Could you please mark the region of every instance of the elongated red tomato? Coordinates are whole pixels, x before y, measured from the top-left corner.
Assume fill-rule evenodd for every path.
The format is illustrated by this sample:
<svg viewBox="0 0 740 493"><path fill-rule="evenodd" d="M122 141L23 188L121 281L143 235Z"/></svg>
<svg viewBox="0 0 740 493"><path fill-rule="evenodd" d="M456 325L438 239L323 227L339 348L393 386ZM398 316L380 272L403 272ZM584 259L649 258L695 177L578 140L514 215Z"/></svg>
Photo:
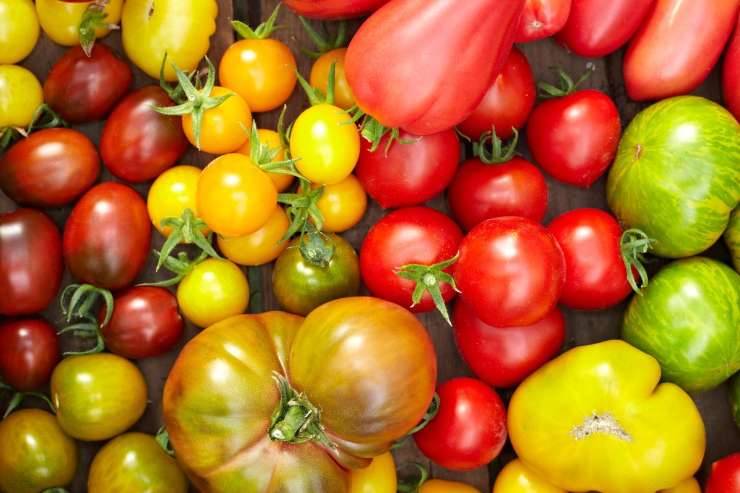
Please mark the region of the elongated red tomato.
<svg viewBox="0 0 740 493"><path fill-rule="evenodd" d="M387 127L400 127L414 134L427 135L449 129L464 120L477 106L501 69L509 53L524 4L524 0L409 0L394 0L375 12L361 27L349 45L345 65L345 71L359 107Z"/></svg>
<svg viewBox="0 0 740 493"><path fill-rule="evenodd" d="M571 0L526 0L524 11L515 37L515 42L520 43L534 41L551 36L561 30L568 19L571 8Z"/></svg>
<svg viewBox="0 0 740 493"><path fill-rule="evenodd" d="M729 46L725 55L723 73L723 93L725 105L733 114L740 121L740 15L733 39Z"/></svg>
<svg viewBox="0 0 740 493"><path fill-rule="evenodd" d="M390 0L286 0L285 4L299 15L306 17L318 19L339 19L357 17L373 11L389 1Z"/></svg>
<svg viewBox="0 0 740 493"><path fill-rule="evenodd" d="M736 0L657 0L655 8L632 40L624 60L623 73L628 96L637 101L662 99L672 96L690 93L705 80L716 63L736 23L740 2Z"/></svg>

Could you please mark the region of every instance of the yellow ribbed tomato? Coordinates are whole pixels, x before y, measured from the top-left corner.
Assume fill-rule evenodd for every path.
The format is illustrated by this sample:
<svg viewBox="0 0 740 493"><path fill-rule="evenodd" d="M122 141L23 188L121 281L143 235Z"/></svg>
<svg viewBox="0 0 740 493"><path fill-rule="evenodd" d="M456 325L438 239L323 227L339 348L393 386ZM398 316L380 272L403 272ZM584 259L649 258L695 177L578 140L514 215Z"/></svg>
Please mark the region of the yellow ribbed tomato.
<svg viewBox="0 0 740 493"><path fill-rule="evenodd" d="M60 0L36 0L36 7L41 28L52 41L65 46L73 46L80 43L78 28L82 20L83 15L93 1L71 3ZM103 10L107 13L105 24L117 25L121 19L123 0L110 0ZM108 34L110 30L106 28L97 28L95 37L100 38Z"/></svg>

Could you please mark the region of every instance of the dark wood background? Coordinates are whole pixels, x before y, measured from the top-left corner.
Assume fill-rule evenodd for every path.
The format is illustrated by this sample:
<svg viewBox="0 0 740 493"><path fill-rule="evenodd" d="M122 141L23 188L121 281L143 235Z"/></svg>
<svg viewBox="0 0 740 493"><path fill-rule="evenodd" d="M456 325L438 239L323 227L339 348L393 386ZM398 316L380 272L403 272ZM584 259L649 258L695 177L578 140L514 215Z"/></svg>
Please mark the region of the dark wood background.
<svg viewBox="0 0 740 493"><path fill-rule="evenodd" d="M740 449L740 434L731 419L726 386L694 397L704 419L708 436L708 449L701 475L703 478L711 461ZM568 331L566 348L619 337L619 328L624 305L597 312L581 312L564 309ZM254 25L268 16L278 0L238 0L232 5L230 0L219 0L220 8L217 33L211 38L211 60L218 60L234 38L228 22L237 17ZM595 72L585 85L607 92L618 102L624 126L644 106L627 99L621 75L622 51L603 59L590 60L597 66ZM180 346L167 355L137 362L147 379L150 403L145 414L134 429L155 433L161 423L161 391L169 370L179 351ZM499 459L489 466L467 473L457 473L445 470L430 463L410 443L396 453L398 466L413 461L429 464L433 477L460 480L479 488L481 492L489 492L497 471L514 455L508 447ZM550 78L550 67L559 66L574 74L584 72L588 60L570 54L550 40L520 46L529 59L537 79ZM587 191L549 180L550 202L546 221L565 211L581 207L606 208L604 189L605 181L603 178ZM420 317L432 335L437 349L440 381L470 373L456 352L450 329L436 313ZM301 72L307 76L312 61L300 51L299 46L309 46L307 38L295 16L285 8L278 23L286 27L275 35L290 45L297 58ZM52 65L66 50L42 36L34 52L21 64L32 70L42 82ZM89 463L101 444L80 443L81 459L76 479L71 488L72 493L84 493ZM367 229L386 213L376 204L372 204L362 222L345 235L358 249ZM261 284L251 288L261 292L267 309L278 309L270 285L270 266L260 268ZM719 101L721 93L719 71L715 71L696 93ZM295 117L307 104L303 95L298 89L289 102L289 117ZM183 164L206 165L212 157L191 150L182 160ZM277 112L258 115L259 127L274 128L277 120ZM102 127L102 122L82 126L83 131L97 143ZM61 228L70 209L47 210ZM61 325L61 317L55 303L43 314L52 322ZM122 53L119 33L114 32L103 41ZM0 191L0 212L12 210L15 205ZM137 87L154 82L135 69L135 83ZM721 244L711 250L711 256L727 260L728 254ZM149 281L163 276L153 274L152 259L141 279ZM438 197L429 204L436 208L446 210L445 197ZM197 333L197 329L189 324L182 345ZM155 231L152 246L158 248L163 240ZM145 197L148 185L134 187ZM525 141L519 150L529 158ZM111 175L104 170L101 180L111 180ZM504 398L509 398L510 391L502 391ZM65 284L72 280L66 273ZM651 268L656 269L660 262L655 262ZM355 20L351 25L355 29L358 24Z"/></svg>

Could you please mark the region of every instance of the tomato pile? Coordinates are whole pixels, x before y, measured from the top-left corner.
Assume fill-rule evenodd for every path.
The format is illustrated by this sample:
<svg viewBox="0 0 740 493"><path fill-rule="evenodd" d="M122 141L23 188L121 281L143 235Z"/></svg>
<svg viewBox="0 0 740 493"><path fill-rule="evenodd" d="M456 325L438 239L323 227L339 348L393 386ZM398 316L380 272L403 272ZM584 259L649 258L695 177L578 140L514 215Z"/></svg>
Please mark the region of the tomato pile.
<svg viewBox="0 0 740 493"><path fill-rule="evenodd" d="M439 468L465 473L515 454L496 474L493 492L701 492L697 475L708 447L704 420L692 396L726 385L730 393L726 413L740 423L740 0L286 0L257 26L231 21L237 40L217 59L207 56L220 16L217 0L0 0L0 190L18 206L0 219L0 493L60 492L82 473L90 493L181 493L192 489L215 493L476 493L473 485L434 478L424 465L396 463L391 451L410 443ZM520 44L552 37L577 57L603 57L623 49L624 98L645 103L633 119L621 114L612 94L587 87L594 63L581 76L554 67L552 80L538 82ZM572 347L564 310L598 311L625 304L620 338ZM579 208L548 218L552 190L587 189L603 179L609 209ZM706 480L706 493L740 493L740 451L715 462ZM300 73L297 53L274 35L285 16L297 16L312 44L300 48L314 59L308 76ZM440 382L435 342L452 340L471 373ZM67 48L40 79L23 65L41 36ZM139 365L166 353L177 357L155 397ZM718 64L722 70L723 104L692 94ZM161 402L158 434L131 431L152 401ZM415 314L438 311L447 337L432 336ZM82 442L103 442L88 468L78 471ZM306 100L296 118L289 117L287 102L298 91ZM270 289L282 311L264 311L264 288ZM345 234L360 225L366 233L356 249ZM122 54L102 39L120 28ZM281 113L274 128L260 128L263 113ZM344 19L366 16L352 37ZM376 202L383 215L370 223L366 213ZM209 161L202 169L188 159L197 151ZM52 304L61 307L61 316L43 318ZM93 124L103 129L98 141L87 137ZM518 153L525 139L532 158Z"/></svg>

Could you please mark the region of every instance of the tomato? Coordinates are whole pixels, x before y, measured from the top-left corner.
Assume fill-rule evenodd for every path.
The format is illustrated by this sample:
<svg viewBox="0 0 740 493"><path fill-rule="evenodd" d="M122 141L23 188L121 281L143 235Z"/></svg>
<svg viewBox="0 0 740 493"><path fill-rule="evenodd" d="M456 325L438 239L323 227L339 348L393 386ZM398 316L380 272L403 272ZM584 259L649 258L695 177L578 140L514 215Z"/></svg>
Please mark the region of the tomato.
<svg viewBox="0 0 740 493"><path fill-rule="evenodd" d="M355 17L361 16L375 10L390 0L286 0L286 5L302 16L319 19L335 19Z"/></svg>
<svg viewBox="0 0 740 493"><path fill-rule="evenodd" d="M298 247L299 239L294 240L290 245L278 258L273 269L272 278L273 293L282 307L292 313L306 315L320 305L335 299L357 295L360 287L360 269L357 256L353 248L344 238L334 235L328 235L327 240L335 249L327 267L316 265L306 260Z"/></svg>
<svg viewBox="0 0 740 493"><path fill-rule="evenodd" d="M35 132L16 143L0 158L0 188L17 203L44 208L58 207L71 203L94 185L100 173L100 159L94 144L89 138L79 131L65 128L51 128Z"/></svg>
<svg viewBox="0 0 740 493"><path fill-rule="evenodd" d="M228 259L240 265L253 266L262 265L273 261L288 247L288 241L282 241L291 223L283 207L276 207L267 221L259 230L245 236L229 238L219 236L217 240L219 248Z"/></svg>
<svg viewBox="0 0 740 493"><path fill-rule="evenodd" d="M419 493L480 493L479 490L469 485L459 482L436 479L426 481L419 489Z"/></svg>
<svg viewBox="0 0 740 493"><path fill-rule="evenodd" d="M246 129L252 128L252 116L249 107L244 99L231 90L223 87L215 86L209 95L216 98L231 94L231 96L218 106L204 112L201 125L200 142L196 139L192 114L182 116L182 127L187 138L193 146L206 153L219 155L237 151L244 145L248 138Z"/></svg>
<svg viewBox="0 0 740 493"><path fill-rule="evenodd" d="M728 493L740 490L740 452L736 452L713 463L709 479L706 485L705 493Z"/></svg>
<svg viewBox="0 0 740 493"><path fill-rule="evenodd" d="M524 11L515 38L515 42L519 43L539 40L553 35L561 30L568 20L571 9L571 0L527 0L525 6Z"/></svg>
<svg viewBox="0 0 740 493"><path fill-rule="evenodd" d="M563 254L553 235L540 225L524 218L504 217L486 220L471 230L461 243L459 258L455 270L455 279L460 290L462 299L472 307L479 318L485 323L499 327L523 326L532 324L542 319L554 308L564 285L565 265Z"/></svg>
<svg viewBox="0 0 740 493"><path fill-rule="evenodd" d="M352 228L362 219L367 207L367 196L359 180L354 175L350 175L343 180L335 184L324 186L323 193L317 202L317 206L324 219L322 231L332 233L337 233L346 231Z"/></svg>
<svg viewBox="0 0 740 493"><path fill-rule="evenodd" d="M111 182L107 182L98 185L86 193L78 202L69 216L64 230L63 247L65 262L71 272L78 280L105 289L116 290L130 285L142 271L148 258L151 234L151 227L145 203L136 191L124 185Z"/></svg>
<svg viewBox="0 0 740 493"><path fill-rule="evenodd" d="M454 130L450 129L436 134L425 136L416 136L401 131L399 138L401 142L394 143L388 148L388 137L384 138L376 150L372 151L372 144L367 142L363 143L356 173L366 192L384 208L402 207L422 204L442 192L449 184L456 172L460 156L460 144Z"/></svg>
<svg viewBox="0 0 740 493"><path fill-rule="evenodd" d="M506 388L515 386L557 354L562 347L565 337L565 323L562 313L556 307L539 321L526 326L501 328L486 324L478 318L472 308L463 301L457 301L453 313L453 321L455 342L463 359L477 377L493 387Z"/></svg>
<svg viewBox="0 0 740 493"><path fill-rule="evenodd" d="M0 64L14 64L26 58L33 51L39 36L39 24L33 0L1 0L0 5L0 50Z"/></svg>
<svg viewBox="0 0 740 493"><path fill-rule="evenodd" d="M518 459L514 459L505 466L499 473L493 488L493 493L568 493L563 490L543 480L539 475Z"/></svg>
<svg viewBox="0 0 740 493"><path fill-rule="evenodd" d="M399 127L416 135L429 135L450 129L465 119L478 105L503 66L509 53L524 5L524 0L438 0L432 7L427 0L399 0L390 3L364 22L353 38L348 48L345 64L346 75L360 109L388 128Z"/></svg>
<svg viewBox="0 0 740 493"><path fill-rule="evenodd" d="M311 69L309 81L311 85L326 94L327 93L329 76L332 64L335 64L335 82L334 89L336 106L346 110L351 109L355 104L354 96L351 88L347 80L344 67L347 49L345 48L337 48L321 55L313 64Z"/></svg>
<svg viewBox="0 0 740 493"><path fill-rule="evenodd" d="M736 0L716 0L712 2L676 0L656 0L655 8L632 39L624 58L623 72L626 89L630 98L638 101L655 100L692 92L705 80L718 60L736 24L740 5ZM672 49L679 44L684 47L680 50Z"/></svg>
<svg viewBox="0 0 740 493"><path fill-rule="evenodd" d="M133 425L143 415L147 402L147 390L143 375L134 364L119 356L106 353L65 358L55 369L51 378L51 398L57 412L57 421L66 434L74 438L85 441L97 441L109 439L125 431Z"/></svg>
<svg viewBox="0 0 740 493"><path fill-rule="evenodd" d="M47 36L55 43L66 46L72 46L80 44L79 27L85 12L92 1L71 3L60 0L36 0L36 9L41 27ZM104 11L107 15L104 20L105 24L114 25L118 24L121 19L121 15L123 0L110 0L105 6ZM105 27L101 27L96 30L96 37L101 38L107 35L110 30Z"/></svg>
<svg viewBox="0 0 740 493"><path fill-rule="evenodd" d="M414 440L421 451L434 462L448 469L463 471L475 469L491 462L500 452L506 440L506 408L496 392L478 380L470 378L456 378L442 384L438 389L440 403L438 413L425 428L414 434Z"/></svg>
<svg viewBox="0 0 740 493"><path fill-rule="evenodd" d="M736 27L734 36L725 54L723 69L723 97L726 107L732 112L736 119L740 119L740 15L738 18L738 27Z"/></svg>
<svg viewBox="0 0 740 493"><path fill-rule="evenodd" d="M63 273L61 238L58 230L53 222L41 212L30 209L19 209L13 212L0 214L0 286L0 314L10 316L28 314L43 310L56 295L59 289Z"/></svg>
<svg viewBox="0 0 740 493"><path fill-rule="evenodd" d="M176 76L172 63L176 64L179 68L188 72L194 70L208 51L210 37L217 30L215 21L218 11L218 6L216 0L127 0L124 5L121 21L122 39L124 49L128 58L150 77L158 80L163 58L167 55L164 74L167 81L176 81Z"/></svg>
<svg viewBox="0 0 740 493"><path fill-rule="evenodd" d="M169 169L157 177L148 191L147 200L147 207L150 219L155 228L165 237L171 235L171 228L162 226L162 220L169 218L179 218L187 208L197 214L196 200L197 194L197 185L201 173L201 169L193 166L181 165Z"/></svg>
<svg viewBox="0 0 740 493"><path fill-rule="evenodd" d="M604 56L617 50L629 41L652 9L656 0L573 0L570 14L565 25L556 35L556 40L574 53L584 57L595 58Z"/></svg>
<svg viewBox="0 0 740 493"><path fill-rule="evenodd" d="M361 469L355 469L350 472L350 482L349 493L396 493L397 489L397 478L395 464L392 454L387 452L374 458L368 467Z"/></svg>
<svg viewBox="0 0 740 493"><path fill-rule="evenodd" d="M279 150L271 162L280 162L286 160L285 151L279 133L275 131L266 129L258 129L257 132L260 143L267 146L272 150ZM294 180L293 176L289 174L268 172L267 174L273 182L278 192L282 192L288 189ZM251 147L249 138L246 143L236 152L250 156Z"/></svg>
<svg viewBox="0 0 740 493"><path fill-rule="evenodd" d="M0 65L0 131L4 131L8 127L27 127L32 121L37 108L43 103L43 93L41 85L33 73L23 67L12 65Z"/></svg>
<svg viewBox="0 0 740 493"><path fill-rule="evenodd" d="M512 128L522 129L534 106L537 94L537 90L530 65L525 55L514 46L509 54L500 73L493 81L482 100L472 113L458 125L458 129L472 140L479 140L484 133L490 132L494 127L498 136L503 139L509 139L513 134Z"/></svg>
<svg viewBox="0 0 740 493"><path fill-rule="evenodd" d="M141 433L128 433L117 437L106 444L95 456L90 467L86 489L90 493L104 493L114 491L145 491L149 493L186 493L188 489L188 481L174 459L168 455L157 442L153 436Z"/></svg>
<svg viewBox="0 0 740 493"><path fill-rule="evenodd" d="M54 367L60 359L60 352L55 328L43 319L35 318L10 321L0 324L0 376L3 381L18 391L30 391L38 389L48 381Z"/></svg>
<svg viewBox="0 0 740 493"><path fill-rule="evenodd" d="M0 422L0 491L16 493L37 493L55 487L64 487L73 480L77 466L77 445L60 428L52 414L36 409L25 409L16 412Z"/></svg>
<svg viewBox="0 0 740 493"><path fill-rule="evenodd" d="M193 269L180 283L177 290L177 299L179 306L186 318L199 327L207 327L227 318L244 312L248 305L250 292L248 281L240 269L230 261L218 259L208 259L196 265Z"/></svg>
<svg viewBox="0 0 740 493"><path fill-rule="evenodd" d="M689 478L680 483L673 487L660 491L660 493L702 493L701 487L695 478Z"/></svg>
<svg viewBox="0 0 740 493"><path fill-rule="evenodd" d="M264 226L277 206L277 192L273 183L267 175L246 156L241 154L227 154L214 159L202 172L198 182L197 193L197 212L211 230L219 235L227 237L238 237L253 233Z"/></svg>

